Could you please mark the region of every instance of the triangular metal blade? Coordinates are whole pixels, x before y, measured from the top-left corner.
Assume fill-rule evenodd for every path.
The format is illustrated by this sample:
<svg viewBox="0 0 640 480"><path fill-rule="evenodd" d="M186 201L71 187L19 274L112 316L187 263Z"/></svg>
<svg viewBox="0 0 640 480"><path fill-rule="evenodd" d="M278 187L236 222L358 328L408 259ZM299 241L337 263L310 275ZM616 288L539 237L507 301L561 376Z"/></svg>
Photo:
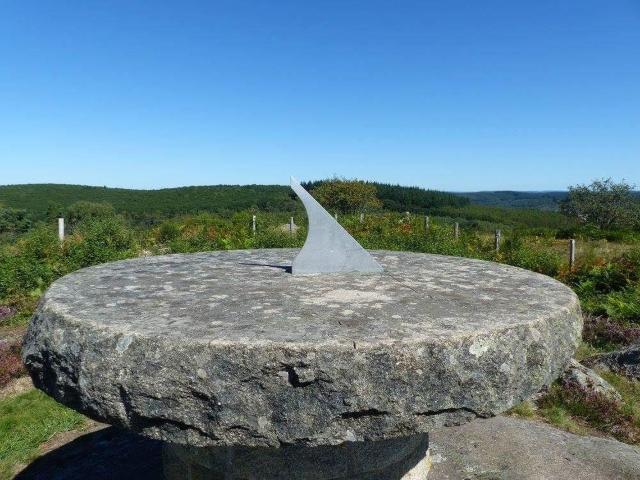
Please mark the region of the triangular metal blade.
<svg viewBox="0 0 640 480"><path fill-rule="evenodd" d="M293 262L292 271L293 275L347 272L382 272L383 268L295 179L291 176L291 187L302 202L307 212L309 228L306 241L302 249Z"/></svg>

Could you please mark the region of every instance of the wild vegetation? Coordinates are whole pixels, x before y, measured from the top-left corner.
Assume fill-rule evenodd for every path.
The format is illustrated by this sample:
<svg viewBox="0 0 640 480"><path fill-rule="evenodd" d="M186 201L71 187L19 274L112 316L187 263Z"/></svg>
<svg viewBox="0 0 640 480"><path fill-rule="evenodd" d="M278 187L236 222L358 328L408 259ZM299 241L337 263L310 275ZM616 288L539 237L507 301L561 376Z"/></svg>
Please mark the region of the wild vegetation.
<svg viewBox="0 0 640 480"><path fill-rule="evenodd" d="M431 195L408 190L399 212L378 208L386 203L378 187L352 188L325 182L306 185L320 198L328 192L339 197L340 222L365 248L415 251L478 258L506 263L552 276L572 287L580 298L586 315L583 342L578 355L586 355L618 348L640 340L640 237L637 224L632 221L604 227L592 216L585 216L577 211L584 199L577 197L575 205L564 207L565 214L536 210L511 210L450 202L448 197L435 195L432 205L427 200ZM138 222L130 212L147 212L131 205L131 211L123 211L123 205L83 200L70 202L61 213L67 218L67 236L62 244L58 239L54 220L13 210L0 210L0 272L0 331L25 325L44 291L54 280L74 270L104 262L144 255L250 248L301 247L307 234L303 209L287 194L281 198L293 203L290 209L278 211L245 207L234 211L228 202L222 212L205 212L174 215L172 208L148 225ZM572 431L599 431L631 443L640 443L640 387L632 381L613 374L606 378L620 388L624 401L615 403L582 390L578 386L556 385L535 404L529 402L514 409L518 414L535 415ZM16 342L0 344L0 387L22 372ZM15 457L4 439L0 444L0 468L8 468L7 458L26 459L34 450L26 446ZM579 255L572 269L568 263L566 238L570 236L578 239ZM12 403L3 402L0 407L9 416L16 412L15 422L34 422L34 418L24 419ZM79 421L69 412L57 428L70 428ZM33 393L17 401L35 403L49 401ZM493 230L502 229L503 239L499 251L495 249ZM20 445L32 445L38 440L34 437L10 441ZM286 226L291 215L300 228L291 234ZM47 403L41 412L46 416L59 407ZM409 203L422 213L401 213ZM253 215L257 215L257 231L251 229ZM453 224L459 222L460 234L456 237ZM399 197L388 194L387 201L400 201ZM635 203L622 201L634 212ZM256 206L256 195L247 204Z"/></svg>

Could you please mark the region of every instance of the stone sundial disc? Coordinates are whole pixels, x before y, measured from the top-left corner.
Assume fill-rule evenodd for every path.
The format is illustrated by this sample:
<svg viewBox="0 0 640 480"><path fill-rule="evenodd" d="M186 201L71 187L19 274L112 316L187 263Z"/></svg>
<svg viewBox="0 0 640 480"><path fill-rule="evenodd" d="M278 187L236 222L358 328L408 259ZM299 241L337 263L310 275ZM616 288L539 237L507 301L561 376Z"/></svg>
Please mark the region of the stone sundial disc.
<svg viewBox="0 0 640 480"><path fill-rule="evenodd" d="M370 441L407 436L501 412L530 396L557 377L569 361L580 338L581 320L578 300L571 290L553 279L518 268L476 260L433 255L378 251L371 254L386 272L377 274L291 275L286 269L300 251L286 250L233 251L137 258L83 269L54 282L41 301L28 330L23 356L36 385L58 400L98 420L126 427L148 436L180 444L200 446L234 445L278 447L284 445L335 445L347 441Z"/></svg>

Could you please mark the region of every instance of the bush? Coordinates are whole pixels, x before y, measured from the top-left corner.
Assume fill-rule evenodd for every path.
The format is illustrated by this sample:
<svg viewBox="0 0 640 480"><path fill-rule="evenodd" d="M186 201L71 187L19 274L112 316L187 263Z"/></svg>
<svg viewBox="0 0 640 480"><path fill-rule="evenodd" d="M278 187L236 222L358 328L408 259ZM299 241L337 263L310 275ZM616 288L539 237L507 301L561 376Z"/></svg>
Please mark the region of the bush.
<svg viewBox="0 0 640 480"><path fill-rule="evenodd" d="M547 246L542 248L534 243L526 243L521 237L514 237L506 240L497 259L509 264L551 276L555 276L559 273L562 262L561 257Z"/></svg>
<svg viewBox="0 0 640 480"><path fill-rule="evenodd" d="M604 308L606 312L612 319L621 321L640 322L640 284L634 288L626 289L622 291L610 293L606 298Z"/></svg>
<svg viewBox="0 0 640 480"><path fill-rule="evenodd" d="M78 226L75 233L65 243L65 252L70 269L77 269L101 263L133 257L136 253L136 243L132 231L126 226L122 220L116 217L87 220Z"/></svg>
<svg viewBox="0 0 640 480"><path fill-rule="evenodd" d="M235 225L232 220L226 219L219 216L207 214L202 214L194 217L183 217L177 229L169 224L165 225L163 229L170 251L174 253L190 253L202 251L221 250L248 248L249 244L248 227Z"/></svg>
<svg viewBox="0 0 640 480"><path fill-rule="evenodd" d="M32 227L32 221L26 210L18 210L14 209L0 208L0 234L8 233L15 234L19 234L24 233Z"/></svg>
<svg viewBox="0 0 640 480"><path fill-rule="evenodd" d="M172 241L176 239L180 236L181 232L180 226L176 223L172 221L165 221L158 227L156 237L157 241L161 243L166 243Z"/></svg>
<svg viewBox="0 0 640 480"><path fill-rule="evenodd" d="M612 350L635 343L640 341L640 327L628 326L622 325L618 322L606 317L589 315L585 315L584 319L583 336L583 340L600 349L607 350Z"/></svg>
<svg viewBox="0 0 640 480"><path fill-rule="evenodd" d="M40 226L27 234L18 241L14 247L0 250L0 299L7 299L14 295L30 295L39 296L46 287L65 270L62 263L60 244L53 230Z"/></svg>
<svg viewBox="0 0 640 480"><path fill-rule="evenodd" d="M84 201L78 201L68 207L65 216L68 226L72 229L82 222L113 217L116 215L114 208L111 204L104 202L105 203L100 203Z"/></svg>

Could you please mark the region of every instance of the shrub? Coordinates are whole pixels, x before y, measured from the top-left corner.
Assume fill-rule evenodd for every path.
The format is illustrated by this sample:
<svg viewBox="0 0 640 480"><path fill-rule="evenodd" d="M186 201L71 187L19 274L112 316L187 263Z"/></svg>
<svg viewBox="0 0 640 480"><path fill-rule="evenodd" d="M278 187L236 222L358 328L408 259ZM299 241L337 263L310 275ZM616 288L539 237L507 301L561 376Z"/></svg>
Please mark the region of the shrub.
<svg viewBox="0 0 640 480"><path fill-rule="evenodd" d="M631 288L618 292L614 292L607 295L604 307L606 312L612 319L622 321L640 322L640 286L636 286L635 288Z"/></svg>
<svg viewBox="0 0 640 480"><path fill-rule="evenodd" d="M5 233L19 234L28 231L32 226L32 221L26 210L21 210L2 208L0 206L0 234Z"/></svg>
<svg viewBox="0 0 640 480"><path fill-rule="evenodd" d="M558 254L544 245L536 245L535 243L525 242L521 237L513 237L506 240L497 259L509 264L551 276L556 276L560 270L562 260Z"/></svg>
<svg viewBox="0 0 640 480"><path fill-rule="evenodd" d="M19 239L15 246L0 251L0 298L6 299L14 295L30 295L39 296L45 287L65 269L62 263L60 244L54 232L50 229L40 226Z"/></svg>
<svg viewBox="0 0 640 480"><path fill-rule="evenodd" d="M0 388L5 386L14 378L16 378L26 374L20 354L20 344L10 344L5 341L0 341Z"/></svg>
<svg viewBox="0 0 640 480"><path fill-rule="evenodd" d="M86 221L114 217L116 214L114 208L111 204L104 202L100 203L84 201L79 201L74 203L67 208L66 215L67 223L72 229L79 224Z"/></svg>
<svg viewBox="0 0 640 480"><path fill-rule="evenodd" d="M618 264L610 263L605 265L585 266L581 267L578 271L568 277L567 280L570 285L575 286L577 291L583 295L606 294L615 291L623 289L629 285L629 281L625 273Z"/></svg>
<svg viewBox="0 0 640 480"><path fill-rule="evenodd" d="M566 410L573 416L587 422L590 426L613 436L619 440L629 443L640 443L640 425L635 417L625 410L624 404L614 401L599 393L589 391L575 383L568 383L564 385L554 385L550 388L548 393L538 400L538 406L545 412L552 412L559 407Z"/></svg>
<svg viewBox="0 0 640 480"><path fill-rule="evenodd" d="M601 316L585 315L584 320L583 339L592 345L605 350L611 350L638 342L640 339L640 327L625 326L609 318Z"/></svg>
<svg viewBox="0 0 640 480"><path fill-rule="evenodd" d="M156 237L157 241L162 243L166 243L172 241L176 239L180 236L181 232L180 226L176 222L172 221L165 221L158 227Z"/></svg>
<svg viewBox="0 0 640 480"><path fill-rule="evenodd" d="M112 217L86 221L78 226L75 233L65 244L65 252L71 269L75 269L106 262L128 258L136 255L136 244L131 230L126 226L122 220L116 217Z"/></svg>

